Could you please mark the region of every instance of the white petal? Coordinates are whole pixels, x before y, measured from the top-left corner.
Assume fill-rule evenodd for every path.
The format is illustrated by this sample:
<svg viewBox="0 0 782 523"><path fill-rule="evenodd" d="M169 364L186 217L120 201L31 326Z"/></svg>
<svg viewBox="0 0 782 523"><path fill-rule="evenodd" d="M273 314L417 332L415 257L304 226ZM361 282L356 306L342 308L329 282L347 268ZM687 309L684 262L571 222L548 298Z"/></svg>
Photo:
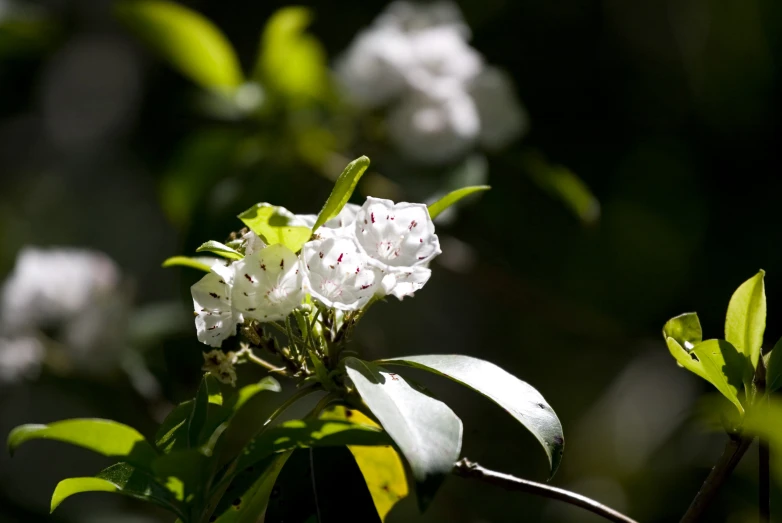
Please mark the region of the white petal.
<svg viewBox="0 0 782 523"><path fill-rule="evenodd" d="M265 243L255 232L250 231L243 236L243 240L245 241L245 255L248 256L261 249L267 246Z"/></svg>
<svg viewBox="0 0 782 523"><path fill-rule="evenodd" d="M281 320L288 316L294 308L301 304L304 294L302 288L303 275L301 273L297 256L289 249L281 244L275 244L260 250L234 263L235 271L235 280L232 297L234 309L245 316L263 322Z"/></svg>
<svg viewBox="0 0 782 523"><path fill-rule="evenodd" d="M327 221L324 225L324 227L335 229L352 226L355 221L356 215L361 207L355 204L347 203L337 216Z"/></svg>
<svg viewBox="0 0 782 523"><path fill-rule="evenodd" d="M381 281L379 269L369 265L367 256L360 250L352 236L343 236L311 241L304 245L302 252L302 265L306 275L305 282L305 290L324 305L341 310L356 310L366 305L375 293Z"/></svg>
<svg viewBox="0 0 782 523"><path fill-rule="evenodd" d="M196 314L195 322L199 341L214 347L219 347L223 340L235 334L237 321L231 307L231 286L217 273L211 272L190 288Z"/></svg>
<svg viewBox="0 0 782 523"><path fill-rule="evenodd" d="M311 228L313 227L317 219L317 215L313 214L307 214L303 215L295 215L294 220L290 221L290 225L294 225L305 226Z"/></svg>
<svg viewBox="0 0 782 523"><path fill-rule="evenodd" d="M408 267L423 266L441 253L438 238L434 231L434 227L425 204L400 202L396 204L389 200L368 197L365 203L357 214L354 230L359 245L366 254L382 266L397 267Z"/></svg>
<svg viewBox="0 0 782 523"><path fill-rule="evenodd" d="M229 260L219 259L213 263L211 267L211 271L219 276L229 286L233 284L234 278L234 268L232 262Z"/></svg>
<svg viewBox="0 0 782 523"><path fill-rule="evenodd" d="M467 153L475 146L480 130L480 120L473 100L460 85L456 85L447 80L438 80L430 86L430 92L420 91L412 92L403 99L390 111L388 118L389 136L401 152L414 161L429 164L439 164L452 161ZM435 86L438 92L434 93Z"/></svg>
<svg viewBox="0 0 782 523"><path fill-rule="evenodd" d="M424 267L412 267L400 270L396 269L391 272L384 277L383 286L387 289L387 293L395 296L400 300L407 296L411 296L425 285L431 276L431 270Z"/></svg>

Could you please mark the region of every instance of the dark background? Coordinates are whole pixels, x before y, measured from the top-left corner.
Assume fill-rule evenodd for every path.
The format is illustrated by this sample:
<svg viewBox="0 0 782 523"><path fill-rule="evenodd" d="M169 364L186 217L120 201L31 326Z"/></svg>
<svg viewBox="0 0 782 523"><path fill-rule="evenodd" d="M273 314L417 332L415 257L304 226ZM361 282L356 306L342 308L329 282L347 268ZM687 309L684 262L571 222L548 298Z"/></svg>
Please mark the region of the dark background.
<svg viewBox="0 0 782 523"><path fill-rule="evenodd" d="M472 44L491 62L509 71L532 122L525 139L488 159L491 190L437 232L466 244L469 263L435 267L432 281L414 299L376 306L361 327L357 340L369 357L424 353L464 353L494 361L539 389L562 419L567 441L563 463L552 483L590 495L642 521L677 521L721 450L724 438L691 418L696 398L709 391L708 384L676 367L659 333L665 320L680 313L697 309L707 338L719 337L732 290L762 267L767 271L768 319L765 341L768 350L782 334L775 304L782 303L778 148L782 5L776 0L559 0L466 0L458 2L473 33ZM199 276L185 269L160 269L160 261L238 228L235 214L258 200L284 204L295 212L314 212L329 193L331 183L308 165L262 153L257 163L237 174L220 161L201 160L222 181L217 197L202 196L187 219L173 224L159 187L182 142L196 129L237 128L211 121L191 108L194 86L152 55L113 20L110 2L40 2L57 28L32 48L0 54L0 274L8 272L23 244L91 246L114 257L134 284L137 304L179 299L186 318L190 286ZM0 426L4 435L13 425L87 415L114 418L153 433L151 411L122 380L93 381L44 375L36 382L0 389ZM542 481L546 479L546 460L532 437L497 407L456 385L420 377L465 420L464 454L490 467ZM508 522L513 521L594 521L578 509L450 478L426 515L417 515L411 499L397 506L388 521ZM104 461L54 445L41 444L0 461L0 521L43 521L54 484L67 475L91 475ZM534 148L576 172L601 203L598 222L586 225L543 191L517 165L524 148ZM201 348L190 331L164 339L144 354L171 401L181 401L194 391L199 374ZM215 22L234 44L246 69L252 66L262 25L281 2L187 2ZM311 28L333 59L383 7L383 2L308 2L317 16ZM756 479L754 447L707 517L707 521L752 521L755 517ZM88 494L65 504L54 516L63 521L155 521L140 503ZM345 150L347 158L365 153L361 150ZM385 174L383 161L372 168Z"/></svg>

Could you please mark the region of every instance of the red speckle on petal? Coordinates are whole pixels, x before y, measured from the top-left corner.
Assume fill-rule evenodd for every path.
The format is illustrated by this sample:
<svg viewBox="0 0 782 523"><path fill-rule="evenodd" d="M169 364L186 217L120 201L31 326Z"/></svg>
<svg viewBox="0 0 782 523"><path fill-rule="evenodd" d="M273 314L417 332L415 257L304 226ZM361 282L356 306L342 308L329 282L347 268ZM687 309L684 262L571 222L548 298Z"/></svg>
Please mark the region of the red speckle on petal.
<svg viewBox="0 0 782 523"><path fill-rule="evenodd" d="M375 220L374 213L371 213L371 219L372 223L375 223Z"/></svg>
<svg viewBox="0 0 782 523"><path fill-rule="evenodd" d="M356 272L357 275L360 271L360 267L357 267L355 272Z"/></svg>
<svg viewBox="0 0 782 523"><path fill-rule="evenodd" d="M422 260L426 258L426 256L422 256L418 257L418 260Z"/></svg>
<svg viewBox="0 0 782 523"><path fill-rule="evenodd" d="M410 231L417 226L417 224L416 220L413 220L410 225L409 228Z"/></svg>
<svg viewBox="0 0 782 523"><path fill-rule="evenodd" d="M423 243L423 239L421 239L423 238L419 239L419 243Z"/></svg>
<svg viewBox="0 0 782 523"><path fill-rule="evenodd" d="M367 288L371 287L371 284L368 284L360 286L360 289L363 290L367 289Z"/></svg>
<svg viewBox="0 0 782 523"><path fill-rule="evenodd" d="M341 263L343 258L344 253L340 253L339 257L338 258L337 263Z"/></svg>
<svg viewBox="0 0 782 523"><path fill-rule="evenodd" d="M281 259L280 266L282 268L284 268L284 259Z"/></svg>
<svg viewBox="0 0 782 523"><path fill-rule="evenodd" d="M252 278L249 274L245 273L244 275L247 280L252 283L254 283L253 279Z"/></svg>
<svg viewBox="0 0 782 523"><path fill-rule="evenodd" d="M324 253L323 252L319 252L319 258L323 259L322 258L324 257Z"/></svg>

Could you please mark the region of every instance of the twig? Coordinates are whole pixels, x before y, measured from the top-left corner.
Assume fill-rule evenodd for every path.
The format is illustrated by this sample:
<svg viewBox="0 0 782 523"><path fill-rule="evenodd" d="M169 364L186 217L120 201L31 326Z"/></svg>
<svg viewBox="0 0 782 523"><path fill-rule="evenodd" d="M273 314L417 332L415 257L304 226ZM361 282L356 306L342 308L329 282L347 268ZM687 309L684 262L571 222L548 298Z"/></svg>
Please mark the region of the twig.
<svg viewBox="0 0 782 523"><path fill-rule="evenodd" d="M720 488L738 464L752 443L752 437L730 437L722 454L699 490L687 511L681 519L681 523L693 523L699 520L713 501Z"/></svg>
<svg viewBox="0 0 782 523"><path fill-rule="evenodd" d="M615 523L637 523L636 521L615 510L587 497L559 488L515 477L511 475L490 470L483 467L476 463L464 458L455 464L453 474L460 477L474 479L509 490L524 492L564 502L584 509Z"/></svg>

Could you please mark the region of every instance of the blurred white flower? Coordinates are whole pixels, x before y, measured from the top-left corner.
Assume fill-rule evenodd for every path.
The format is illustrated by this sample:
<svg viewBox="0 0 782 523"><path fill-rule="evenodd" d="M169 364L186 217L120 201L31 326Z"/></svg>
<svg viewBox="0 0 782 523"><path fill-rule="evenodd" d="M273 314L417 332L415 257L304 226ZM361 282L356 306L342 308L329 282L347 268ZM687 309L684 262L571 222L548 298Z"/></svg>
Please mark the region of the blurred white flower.
<svg viewBox="0 0 782 523"><path fill-rule="evenodd" d="M13 338L0 338L0 385L15 383L24 379L35 378L38 374L45 355L45 349L38 339L28 336Z"/></svg>
<svg viewBox="0 0 782 523"><path fill-rule="evenodd" d="M478 145L491 149L502 148L523 132L526 122L526 114L516 98L510 78L497 69L486 66L481 55L469 45L470 32L457 6L450 2L420 4L398 1L391 4L380 14L371 27L362 31L336 63L336 73L350 100L359 107L372 108L390 103L387 121L390 138L401 152L413 160L427 164L441 164L450 162L463 156Z"/></svg>
<svg viewBox="0 0 782 523"><path fill-rule="evenodd" d="M114 262L104 254L88 250L74 249L42 249L27 246L18 255L15 267L3 285L0 301L0 325L5 332L15 332L48 327L76 318L90 308L103 296L114 294L117 290L121 279L120 271Z"/></svg>

